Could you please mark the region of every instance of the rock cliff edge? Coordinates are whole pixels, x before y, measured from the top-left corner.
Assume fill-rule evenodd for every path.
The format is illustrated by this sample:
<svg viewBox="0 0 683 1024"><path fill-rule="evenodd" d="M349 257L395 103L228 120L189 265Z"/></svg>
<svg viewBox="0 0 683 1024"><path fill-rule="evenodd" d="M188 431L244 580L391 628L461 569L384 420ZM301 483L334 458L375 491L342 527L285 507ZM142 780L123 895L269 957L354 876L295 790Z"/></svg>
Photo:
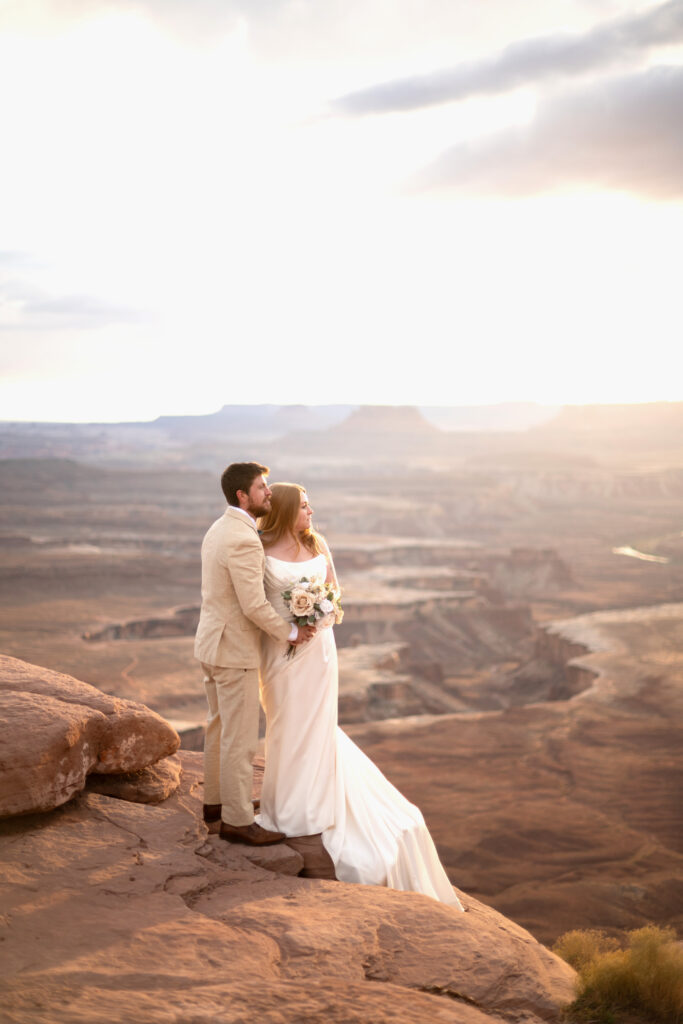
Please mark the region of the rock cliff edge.
<svg viewBox="0 0 683 1024"><path fill-rule="evenodd" d="M80 787L73 798L49 811L9 815L0 825L0 856L4 866L0 912L0 1021L39 1024L67 1022L247 1022L430 1022L538 1024L554 1020L573 994L573 971L525 931L492 909L462 894L464 915L418 894L297 877L304 864L299 853L284 845L260 851L227 843L208 833L201 820L202 760L198 753L180 751L174 792L158 803L141 803ZM29 747L39 752L53 706L68 703L40 688L41 668L2 665L16 679L33 680L31 690L4 689L12 696L0 730L3 780L18 778L6 755ZM14 693L31 694L38 717L22 748L13 725ZM118 723L121 748L134 749L141 712L118 708L117 714L128 715L129 732ZM105 751L112 751L110 729L98 718ZM112 776L112 753L92 769ZM72 743L82 751L79 732L70 721ZM124 758L120 774L140 771ZM169 758L161 741L156 763ZM45 673L43 682L56 686L55 673ZM157 735L158 723L152 717L151 734ZM95 708L105 718L114 712Z"/></svg>

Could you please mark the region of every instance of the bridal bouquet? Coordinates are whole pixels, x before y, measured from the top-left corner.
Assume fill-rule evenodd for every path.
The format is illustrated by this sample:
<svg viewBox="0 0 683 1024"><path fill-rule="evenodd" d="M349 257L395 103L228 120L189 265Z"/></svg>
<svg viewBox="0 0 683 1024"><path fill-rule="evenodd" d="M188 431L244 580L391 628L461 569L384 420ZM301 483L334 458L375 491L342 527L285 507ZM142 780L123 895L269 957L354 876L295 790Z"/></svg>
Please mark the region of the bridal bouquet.
<svg viewBox="0 0 683 1024"><path fill-rule="evenodd" d="M312 576L293 581L282 593L282 597L295 623L299 626L310 624L323 629L342 622L343 616L340 593L332 583L327 583L323 576ZM291 657L297 648L291 643L285 655Z"/></svg>

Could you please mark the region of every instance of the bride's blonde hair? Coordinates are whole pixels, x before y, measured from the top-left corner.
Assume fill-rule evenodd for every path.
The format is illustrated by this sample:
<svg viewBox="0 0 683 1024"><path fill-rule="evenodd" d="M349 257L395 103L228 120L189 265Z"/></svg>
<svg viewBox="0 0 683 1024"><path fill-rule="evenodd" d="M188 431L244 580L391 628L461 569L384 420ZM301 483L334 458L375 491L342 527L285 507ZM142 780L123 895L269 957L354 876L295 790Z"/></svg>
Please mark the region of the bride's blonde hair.
<svg viewBox="0 0 683 1024"><path fill-rule="evenodd" d="M289 533L293 536L299 548L302 545L314 555L321 554L323 550L318 534L308 528L297 535L294 530L301 506L301 495L306 493L305 487L297 484L285 482L270 484L272 494L271 503L271 510L258 520L258 526L264 545L269 546L275 545L282 537Z"/></svg>

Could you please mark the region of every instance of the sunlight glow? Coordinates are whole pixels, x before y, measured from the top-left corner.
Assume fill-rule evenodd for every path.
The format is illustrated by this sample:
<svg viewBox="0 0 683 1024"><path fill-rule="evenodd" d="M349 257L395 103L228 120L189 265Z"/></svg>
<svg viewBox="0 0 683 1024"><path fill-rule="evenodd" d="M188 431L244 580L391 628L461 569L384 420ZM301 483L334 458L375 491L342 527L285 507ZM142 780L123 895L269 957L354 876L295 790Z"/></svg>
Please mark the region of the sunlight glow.
<svg viewBox="0 0 683 1024"><path fill-rule="evenodd" d="M302 66L285 74L254 51L245 18L209 46L193 47L138 14L112 9L51 32L0 35L0 94L21 96L0 112L0 130L11 155L2 170L0 212L6 261L0 260L0 416L5 419L150 418L162 412L209 411L227 402L371 402L471 404L511 399L547 402L634 401L680 397L679 379L671 374L671 348L681 342L677 268L683 207L609 193L576 192L515 200L471 200L405 193L406 181L448 146L533 120L538 96L530 87L405 114L344 120L324 115L326 99L358 84L353 68Z"/></svg>

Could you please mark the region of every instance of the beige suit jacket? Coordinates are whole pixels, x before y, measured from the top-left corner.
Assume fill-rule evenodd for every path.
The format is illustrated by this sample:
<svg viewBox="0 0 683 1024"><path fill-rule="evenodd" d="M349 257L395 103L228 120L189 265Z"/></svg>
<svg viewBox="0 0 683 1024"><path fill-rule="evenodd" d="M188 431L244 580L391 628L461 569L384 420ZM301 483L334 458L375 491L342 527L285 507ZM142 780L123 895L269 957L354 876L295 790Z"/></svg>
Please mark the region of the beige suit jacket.
<svg viewBox="0 0 683 1024"><path fill-rule="evenodd" d="M265 556L256 525L239 510L229 506L224 515L208 529L202 545L202 602L194 649L195 657L205 664L237 668L258 668L260 660L260 630L264 630L276 640L285 643L289 637L291 625L275 611L266 598L264 588Z"/></svg>

